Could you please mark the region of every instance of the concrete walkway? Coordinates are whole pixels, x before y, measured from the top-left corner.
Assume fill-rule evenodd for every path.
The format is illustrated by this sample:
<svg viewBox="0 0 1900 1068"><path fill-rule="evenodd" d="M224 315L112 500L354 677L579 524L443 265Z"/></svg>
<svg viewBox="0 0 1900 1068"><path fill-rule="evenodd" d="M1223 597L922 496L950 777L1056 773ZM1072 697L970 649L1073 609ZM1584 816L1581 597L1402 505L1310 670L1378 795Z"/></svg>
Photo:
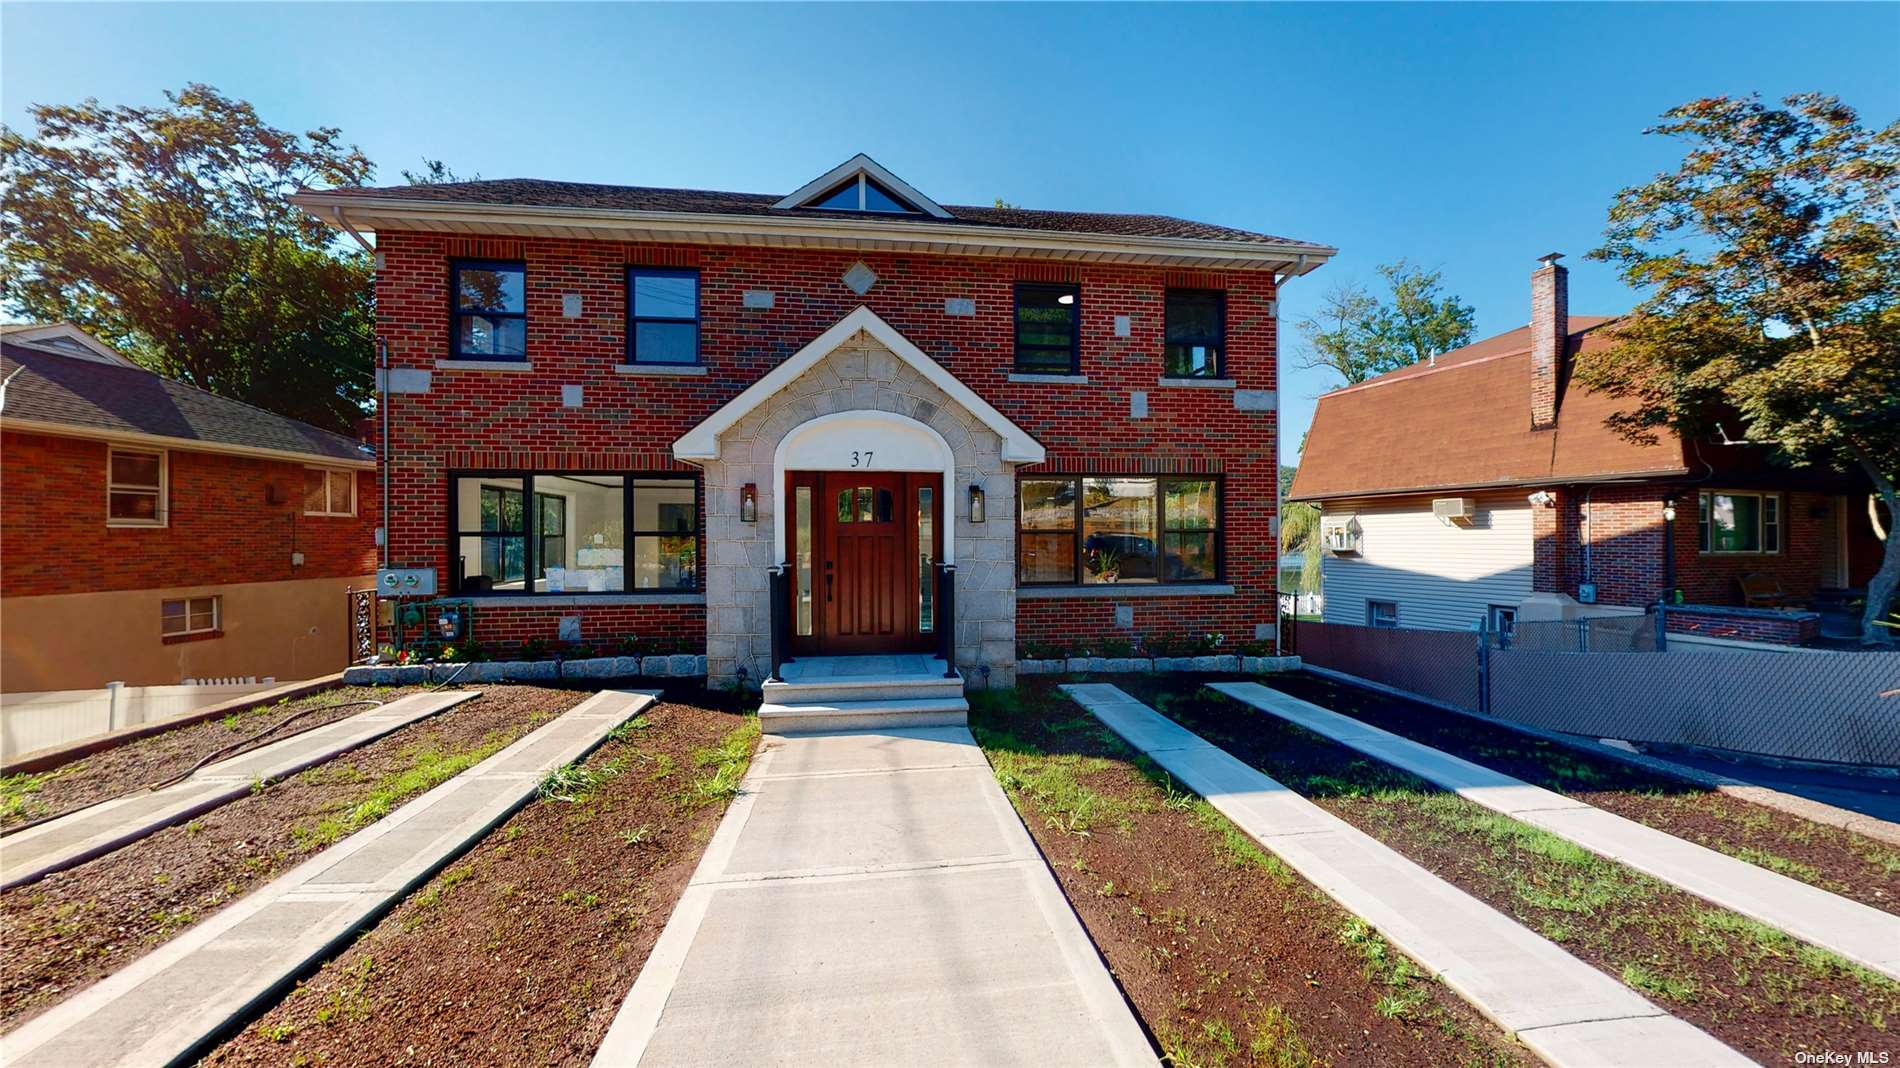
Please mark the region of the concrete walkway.
<svg viewBox="0 0 1900 1068"><path fill-rule="evenodd" d="M322 852L151 953L0 1038L0 1063L13 1068L144 1066L183 1063L210 1042L267 1005L310 966L341 949L414 888L464 852L527 801L548 772L584 756L602 742L608 732L652 702L655 694L608 690L594 696L457 777L416 798L378 822Z"/></svg>
<svg viewBox="0 0 1900 1068"><path fill-rule="evenodd" d="M1214 683L1211 688L1275 716L1438 785L1484 807L1546 831L1735 912L1766 923L1884 974L1900 979L1900 916L1887 913L1691 842L1254 683Z"/></svg>
<svg viewBox="0 0 1900 1068"><path fill-rule="evenodd" d="M1152 1048L968 731L957 726L765 738L741 796L733 803L594 1060L596 1066L913 1065L1155 1065Z"/></svg>
<svg viewBox="0 0 1900 1068"><path fill-rule="evenodd" d="M1711 1066L1753 1063L1715 1038L1655 1006L1634 991L1121 691L1108 684L1067 684L1061 688L1134 747L1143 752L1338 903L1379 930L1386 939L1550 1064L1561 1067L1655 1064Z"/></svg>
<svg viewBox="0 0 1900 1068"><path fill-rule="evenodd" d="M188 778L158 791L143 790L100 803L0 838L0 889L10 889L82 863L249 794L258 782L270 783L293 775L479 695L479 691L449 691L411 695L206 766Z"/></svg>

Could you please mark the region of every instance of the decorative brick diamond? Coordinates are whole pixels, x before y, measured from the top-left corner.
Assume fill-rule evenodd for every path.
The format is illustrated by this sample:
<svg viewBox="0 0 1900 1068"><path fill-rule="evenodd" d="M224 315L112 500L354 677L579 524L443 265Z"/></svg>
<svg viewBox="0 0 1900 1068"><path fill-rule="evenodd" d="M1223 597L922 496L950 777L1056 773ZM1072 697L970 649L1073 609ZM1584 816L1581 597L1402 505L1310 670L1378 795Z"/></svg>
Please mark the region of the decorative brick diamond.
<svg viewBox="0 0 1900 1068"><path fill-rule="evenodd" d="M853 264L842 277L843 283L860 297L868 292L878 280L878 275L860 260Z"/></svg>

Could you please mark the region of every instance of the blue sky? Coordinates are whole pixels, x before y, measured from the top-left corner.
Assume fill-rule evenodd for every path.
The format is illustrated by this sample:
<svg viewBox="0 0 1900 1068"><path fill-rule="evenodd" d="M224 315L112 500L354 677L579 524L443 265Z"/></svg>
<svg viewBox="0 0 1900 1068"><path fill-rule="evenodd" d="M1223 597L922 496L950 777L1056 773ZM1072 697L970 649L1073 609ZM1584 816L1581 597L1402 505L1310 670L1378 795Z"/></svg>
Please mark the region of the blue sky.
<svg viewBox="0 0 1900 1068"><path fill-rule="evenodd" d="M1447 286L1475 305L1480 336L1520 325L1528 315L1528 274L1544 251L1571 253L1573 312L1620 312L1634 300L1605 267L1587 261L1613 192L1668 165L1680 151L1640 131L1668 106L1707 94L1835 92L1878 125L1900 117L1900 4L1053 6L454 5L0 5L0 115L19 126L29 102L157 102L162 91L196 79L251 101L280 127L338 126L393 180L425 156L444 159L459 172L783 193L863 150L939 201L1173 214L1336 245L1336 261L1286 288L1282 455L1290 461L1319 393L1337 383L1298 367L1290 325L1336 280L1374 280L1373 266L1402 257L1443 269Z"/></svg>

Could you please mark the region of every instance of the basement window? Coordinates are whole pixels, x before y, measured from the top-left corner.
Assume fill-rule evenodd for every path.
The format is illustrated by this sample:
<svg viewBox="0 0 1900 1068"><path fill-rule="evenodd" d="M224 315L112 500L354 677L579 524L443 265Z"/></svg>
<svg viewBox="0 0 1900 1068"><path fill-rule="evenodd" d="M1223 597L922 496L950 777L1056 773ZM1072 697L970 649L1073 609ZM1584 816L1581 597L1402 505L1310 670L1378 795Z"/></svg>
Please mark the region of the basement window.
<svg viewBox="0 0 1900 1068"><path fill-rule="evenodd" d="M211 636L220 633L221 598L217 596L206 596L161 601L161 633L164 638L183 638L195 636Z"/></svg>
<svg viewBox="0 0 1900 1068"><path fill-rule="evenodd" d="M1379 629L1396 629L1398 625L1398 606L1397 602L1368 600L1366 604L1367 626Z"/></svg>
<svg viewBox="0 0 1900 1068"><path fill-rule="evenodd" d="M161 450L135 450L116 448L108 449L108 525L126 527L162 527L167 525L167 453Z"/></svg>

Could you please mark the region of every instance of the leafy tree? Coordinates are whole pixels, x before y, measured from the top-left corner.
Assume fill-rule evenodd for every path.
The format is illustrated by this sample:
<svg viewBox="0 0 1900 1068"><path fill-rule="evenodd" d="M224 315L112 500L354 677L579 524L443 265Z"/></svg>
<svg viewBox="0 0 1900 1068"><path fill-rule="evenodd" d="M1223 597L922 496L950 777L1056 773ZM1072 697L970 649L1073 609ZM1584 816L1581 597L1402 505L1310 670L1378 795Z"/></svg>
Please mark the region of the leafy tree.
<svg viewBox="0 0 1900 1068"><path fill-rule="evenodd" d="M1757 97L1701 99L1669 110L1651 133L1682 139L1689 145L1678 168L1616 194L1603 246L1590 256L1618 265L1623 279L1646 297L1614 330L1619 345L1579 363L1580 381L1630 402L1611 422L1632 439L1650 439L1664 426L1691 437L1706 435L1717 419L1739 417L1750 441L1769 447L1788 462L1859 469L1871 481L1890 516L1900 516L1894 481L1900 476L1900 122L1869 131L1852 108L1829 96L1805 93L1769 107ZM1900 539L1888 534L1882 565L1870 585L1861 629L1864 643L1885 642L1879 623L1900 579Z"/></svg>
<svg viewBox="0 0 1900 1068"><path fill-rule="evenodd" d="M1280 510L1280 556L1298 554L1302 560L1297 593L1316 593L1320 590L1322 549L1320 534L1320 509L1311 503L1286 501L1285 496L1290 490L1296 471L1295 466L1282 464L1279 468Z"/></svg>
<svg viewBox="0 0 1900 1068"><path fill-rule="evenodd" d="M289 194L305 186L362 184L373 174L370 162L331 127L294 134L264 124L249 104L192 83L159 106L34 105L32 134L0 126L0 301L13 315L40 320L72 320L154 370L214 392L341 431L362 413L371 385L373 319L367 254L339 250L332 232L286 200Z"/></svg>
<svg viewBox="0 0 1900 1068"><path fill-rule="evenodd" d="M1349 385L1431 358L1471 342L1475 311L1454 295L1441 295L1441 272L1414 267L1402 260L1376 268L1389 290L1390 300L1374 295L1355 282L1336 285L1325 293L1320 311L1294 324L1308 345L1303 366L1333 370Z"/></svg>
<svg viewBox="0 0 1900 1068"><path fill-rule="evenodd" d="M466 178L458 175L442 160L423 157L421 169L414 171L406 169L401 172L405 181L412 186L430 185L481 180L481 175L476 173Z"/></svg>

